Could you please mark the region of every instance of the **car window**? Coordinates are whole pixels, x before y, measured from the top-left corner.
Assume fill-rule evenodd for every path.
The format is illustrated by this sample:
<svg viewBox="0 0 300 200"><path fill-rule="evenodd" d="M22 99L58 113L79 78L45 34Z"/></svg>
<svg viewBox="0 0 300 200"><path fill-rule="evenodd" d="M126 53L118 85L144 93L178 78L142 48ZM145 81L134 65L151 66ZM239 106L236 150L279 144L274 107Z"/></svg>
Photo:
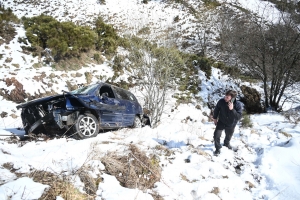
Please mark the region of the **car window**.
<svg viewBox="0 0 300 200"><path fill-rule="evenodd" d="M119 88L115 87L114 88L114 89L118 98L126 100L131 100L125 91Z"/></svg>
<svg viewBox="0 0 300 200"><path fill-rule="evenodd" d="M110 86L105 85L101 87L99 93L100 97L103 93L107 93L108 97L111 98L115 98L114 94Z"/></svg>
<svg viewBox="0 0 300 200"><path fill-rule="evenodd" d="M128 91L126 91L126 93L129 98L129 100L133 101L137 101L136 97L131 93Z"/></svg>
<svg viewBox="0 0 300 200"><path fill-rule="evenodd" d="M98 86L98 84L94 84L92 85L87 86L80 88L79 88L70 92L73 94L87 94L95 90Z"/></svg>

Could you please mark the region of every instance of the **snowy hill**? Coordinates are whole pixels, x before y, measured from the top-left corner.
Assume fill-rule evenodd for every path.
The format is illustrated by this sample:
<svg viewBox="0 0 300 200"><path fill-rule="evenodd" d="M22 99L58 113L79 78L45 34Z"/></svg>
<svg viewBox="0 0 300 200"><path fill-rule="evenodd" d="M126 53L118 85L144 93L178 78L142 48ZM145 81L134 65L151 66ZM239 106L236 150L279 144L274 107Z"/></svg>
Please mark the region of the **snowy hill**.
<svg viewBox="0 0 300 200"><path fill-rule="evenodd" d="M300 126L291 123L279 114L271 113L250 116L253 123L253 128L242 128L240 123L236 128L232 141L233 151L223 148L220 157L213 156L213 133L215 127L208 117L210 110L206 105L208 101L217 101L223 94L213 92L221 88L233 88L239 91L240 80L234 81L218 69L213 68L211 77L207 79L204 72L199 71L199 77L202 81L200 94L202 100L192 99L191 103L178 105L172 94L168 94L168 102L160 124L156 128L124 129L102 133L96 137L85 140L76 140L72 138L38 138L21 141L13 137L4 136L13 133L20 135L24 134L20 117L20 110L16 109L16 102L0 96L0 178L0 199L105 199L117 200L150 199L194 199L231 199L299 199L300 174L299 170ZM203 1L150 1L146 4L141 1L119 0L108 0L104 1L88 0L39 1L3 0L1 4L12 9L19 18L35 16L44 13L52 16L61 21L72 21L78 24L89 25L100 15L117 29L120 35L132 34L167 45L170 42L175 42L181 50L188 52L197 52L201 47L199 43L201 39L198 33L208 30L212 31L209 41L210 50L207 54L216 55L214 49L218 19L218 8L212 9L204 5ZM23 52L18 38L26 37L23 25L14 24L17 32L13 40L0 46L0 91L8 97L13 93L24 94L26 99L59 93L63 90L69 90L68 85L85 84L89 82L105 81L114 75L111 60L103 57L104 62L100 64L90 62L76 70L60 71L46 64L40 66L40 58ZM278 12L272 4L255 0L250 1L240 0L220 0L222 7L234 10L237 14L246 9L262 16L267 16L269 20L275 20ZM130 90L143 102L142 96L136 88ZM252 86L261 91L259 84ZM138 188L127 187L135 183ZM89 80L85 74L93 74ZM258 5L263 3L263 10ZM131 176L132 170L137 172Z"/></svg>

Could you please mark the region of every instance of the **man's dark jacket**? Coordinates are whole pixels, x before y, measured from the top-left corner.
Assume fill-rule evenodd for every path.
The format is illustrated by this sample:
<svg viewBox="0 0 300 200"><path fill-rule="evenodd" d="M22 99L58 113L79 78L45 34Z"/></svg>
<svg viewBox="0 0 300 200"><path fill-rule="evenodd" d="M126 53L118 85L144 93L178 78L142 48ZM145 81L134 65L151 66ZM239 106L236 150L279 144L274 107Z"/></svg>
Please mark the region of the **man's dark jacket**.
<svg viewBox="0 0 300 200"><path fill-rule="evenodd" d="M229 107L227 102L224 99L224 98L219 100L214 110L213 118L216 119L219 117L219 119L217 125L217 129L223 129L226 127L232 127L236 126L237 122L241 119L242 113L242 103L236 100L233 102L234 106L232 110L229 110Z"/></svg>

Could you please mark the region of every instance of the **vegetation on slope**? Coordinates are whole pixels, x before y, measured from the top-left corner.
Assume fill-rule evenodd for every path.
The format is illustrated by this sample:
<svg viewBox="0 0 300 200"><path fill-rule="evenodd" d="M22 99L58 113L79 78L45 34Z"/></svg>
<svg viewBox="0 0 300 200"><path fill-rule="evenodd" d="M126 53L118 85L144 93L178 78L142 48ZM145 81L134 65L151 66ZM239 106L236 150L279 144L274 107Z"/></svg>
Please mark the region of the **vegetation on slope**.
<svg viewBox="0 0 300 200"><path fill-rule="evenodd" d="M0 41L0 45L4 43L8 43L13 39L16 34L15 29L12 23L12 22L17 23L19 23L19 21L17 17L15 16L10 8L6 9L0 5L0 37L1 37Z"/></svg>

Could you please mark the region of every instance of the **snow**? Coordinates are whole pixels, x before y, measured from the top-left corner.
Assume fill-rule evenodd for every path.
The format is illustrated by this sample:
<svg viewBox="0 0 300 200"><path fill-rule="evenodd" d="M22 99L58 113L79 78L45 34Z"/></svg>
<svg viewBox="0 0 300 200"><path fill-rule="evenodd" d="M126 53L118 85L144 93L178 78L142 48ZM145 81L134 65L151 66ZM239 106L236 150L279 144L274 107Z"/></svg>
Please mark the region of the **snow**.
<svg viewBox="0 0 300 200"><path fill-rule="evenodd" d="M220 0L220 2L224 2L239 6L252 12L265 19L266 20L276 22L281 16L281 15L280 11L276 8L274 4L268 1L258 0Z"/></svg>
<svg viewBox="0 0 300 200"><path fill-rule="evenodd" d="M95 158L87 160L93 149L99 158L110 152L114 152L121 155L125 153L129 144L136 144L140 149L150 153L155 153L159 158L162 169L162 176L161 181L157 182L151 193L156 192L165 199L212 199L216 198L229 199L257 199L263 197L267 199L298 199L297 187L300 183L299 170L300 127L289 123L280 114L270 113L250 116L255 126L251 129L243 129L237 126L231 142L236 151L222 148L220 157L213 157L214 146L212 142L213 133L215 126L203 115L201 110L196 110L193 104L178 106L174 112L168 111L163 118L172 118L160 124L157 128L125 129L103 133L94 138L78 141L71 139L56 139L45 142L30 142L21 147L16 144L9 144L3 140L0 144L0 166L8 162L13 163L13 168L17 169L17 173L28 173L32 169L47 170L51 172L69 174L87 163L92 169L91 174L95 177L100 174L104 181L99 184L96 199L125 199L153 199L149 193L136 189L130 189L122 187L116 178L103 172L105 168L103 164ZM1 169L6 174L4 179L6 184L10 183L13 187L19 179L7 170ZM166 155L157 151L157 146L164 146L173 153ZM285 129L292 135L290 139L278 132ZM78 178L74 184L82 191L83 186ZM184 121L188 115L193 121ZM254 185L250 189L249 182ZM10 195L6 190L3 194ZM240 168L238 172L237 168L238 164ZM215 190L216 194L211 192Z"/></svg>
<svg viewBox="0 0 300 200"><path fill-rule="evenodd" d="M116 178L110 175L104 174L103 175L104 180L102 184L100 184L98 190L97 195L102 197L99 197L95 199L97 200L106 199L106 200L125 199L123 198L130 199L149 200L153 200L152 196L150 194L144 193L143 192L136 189L127 189L123 187L120 186L119 183Z"/></svg>
<svg viewBox="0 0 300 200"><path fill-rule="evenodd" d="M293 138L286 144L282 146L276 146L269 150L267 150L261 158L262 162L261 171L266 175L267 179L271 180L269 184L269 188L275 188L280 191L280 195L279 199L294 199L299 198L299 185L300 175L299 171L300 163L300 156L299 149L300 139L299 137Z"/></svg>
<svg viewBox="0 0 300 200"><path fill-rule="evenodd" d="M202 81L201 90L198 95L203 101L177 105L175 100L168 94L168 102L160 124L154 128L146 127L138 129L124 129L102 133L94 138L79 141L69 138L58 138L51 140L26 142L11 142L7 136L0 136L0 199L38 199L49 186L34 182L28 174L33 170L42 170L65 176L70 176L74 186L84 193L83 184L78 176L72 174L83 166L88 166L87 170L91 176L95 178L101 176L104 181L99 183L95 199L110 199L114 200L133 199L155 199L150 195L155 193L167 200L221 199L225 200L256 199L293 200L300 199L299 187L300 183L300 126L287 121L282 115L274 113L250 115L254 128L242 128L239 123L235 130L231 143L235 151L222 148L220 157L213 156L214 146L213 142L214 124L208 120L210 109L205 105L209 101L215 102L222 97L222 91L232 87L240 92L238 85L242 84L251 85L222 74L220 70L213 68L211 78L207 80L203 71L198 73ZM179 5L168 5L160 1L151 1L147 4L143 4L139 1L121 0L107 0L105 5L101 5L95 0L84 1L80 0L45 1L41 4L34 5L26 2L7 0L3 4L11 7L18 16L34 16L44 13L48 13L60 20L71 20L76 23L89 24L99 14L105 17L106 21L114 22L115 27L124 27L124 33L135 33L144 27L150 26L152 31L149 37L155 38L162 34L162 30L172 27L174 17L178 15L183 19L176 27L180 32L195 30L194 17L187 14L186 9ZM59 93L63 90L67 90L67 80L72 84L81 84L86 83L84 73L89 72L94 74L92 83L99 81L101 75L103 82L113 75L113 71L108 60L101 64L89 64L77 70L63 71L58 71L47 65L35 68L33 64L39 62L38 58L23 53L18 38L26 36L23 26L16 26L17 36L8 44L0 45L0 53L4 55L0 62L0 88L9 91L13 90L15 86L6 86L4 79L15 77L23 86L25 91L31 95L52 90ZM116 177L105 173L105 167L99 159L109 153L125 155L130 144L135 144L148 155L155 154L159 159L159 164L162 170L161 179L155 183L155 187L144 191L122 187ZM0 135L22 135L25 131L17 129L23 126L20 117L20 110L15 109L17 104L0 97L0 114L6 111L7 117L0 118ZM241 0L223 0L222 2L233 3L263 16L267 15L269 20L275 19L278 12L272 4L256 0L249 1ZM188 1L195 7L201 9L202 4L195 1ZM142 101L142 94L133 87L132 91ZM125 72L119 79L126 80L129 74ZM46 76L41 80L33 78L44 73ZM250 86L261 90L259 83ZM264 12L258 8L258 4L263 4ZM14 169L8 169L7 164L11 164ZM62 200L62 196L56 196L56 200ZM77 72L83 76L74 77ZM201 109L195 109L196 105L200 105ZM4 61L11 58L10 64ZM290 134L290 136L284 135L283 132ZM183 38L177 38L181 43ZM223 133L221 141L225 138ZM119 49L119 54L124 50ZM220 89L219 93L213 92Z"/></svg>
<svg viewBox="0 0 300 200"><path fill-rule="evenodd" d="M27 177L23 177L11 182L5 184L0 186L0 199L5 199L18 200L22 199L27 200L37 199L42 195L44 191L48 186L40 184L35 182L31 179Z"/></svg>

